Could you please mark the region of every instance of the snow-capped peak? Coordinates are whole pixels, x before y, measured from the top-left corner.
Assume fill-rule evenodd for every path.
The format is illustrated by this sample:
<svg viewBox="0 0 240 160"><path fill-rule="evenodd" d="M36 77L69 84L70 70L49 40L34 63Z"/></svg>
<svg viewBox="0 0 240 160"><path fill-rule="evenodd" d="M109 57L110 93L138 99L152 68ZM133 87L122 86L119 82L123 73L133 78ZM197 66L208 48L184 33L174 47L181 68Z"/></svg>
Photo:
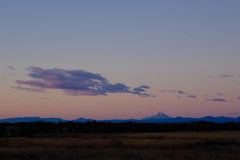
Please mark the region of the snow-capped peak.
<svg viewBox="0 0 240 160"><path fill-rule="evenodd" d="M158 112L158 113L152 116L146 117L142 119L144 120L157 119L164 119L171 118L171 117L161 112Z"/></svg>

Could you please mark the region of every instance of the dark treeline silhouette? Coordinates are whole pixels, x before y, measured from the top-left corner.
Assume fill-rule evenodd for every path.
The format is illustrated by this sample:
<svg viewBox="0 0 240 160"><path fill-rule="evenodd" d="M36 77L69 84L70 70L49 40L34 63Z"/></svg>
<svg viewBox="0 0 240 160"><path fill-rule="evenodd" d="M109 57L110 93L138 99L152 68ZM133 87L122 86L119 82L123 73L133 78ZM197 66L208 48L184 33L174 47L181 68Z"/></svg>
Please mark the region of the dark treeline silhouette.
<svg viewBox="0 0 240 160"><path fill-rule="evenodd" d="M221 123L215 123L207 121L192 122L176 123L147 123L127 122L121 123L103 122L89 121L84 123L78 122L71 122L73 121L56 123L50 122L38 121L36 122L29 122L7 123L0 123L0 136L32 136L35 134L39 134L54 133L58 134L65 133L117 133L150 132L165 132L188 131L194 131L198 132L203 131L235 131L240 130L240 122L236 123L237 122Z"/></svg>

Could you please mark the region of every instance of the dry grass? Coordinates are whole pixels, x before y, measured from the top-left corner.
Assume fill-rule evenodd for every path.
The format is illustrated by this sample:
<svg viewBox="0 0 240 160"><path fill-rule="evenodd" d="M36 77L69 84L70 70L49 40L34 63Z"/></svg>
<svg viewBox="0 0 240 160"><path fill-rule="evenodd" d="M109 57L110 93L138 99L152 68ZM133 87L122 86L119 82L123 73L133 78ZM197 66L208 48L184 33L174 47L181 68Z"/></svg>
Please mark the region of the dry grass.
<svg viewBox="0 0 240 160"><path fill-rule="evenodd" d="M192 132L158 133L143 133L109 134L94 134L68 135L74 137L58 138L41 138L37 137L33 138L22 138L18 137L4 138L0 138L0 159L5 160L72 160L86 159L91 160L158 160L210 160L214 159L223 160L233 160L240 159L240 132L233 131L235 132L204 132L200 133Z"/></svg>

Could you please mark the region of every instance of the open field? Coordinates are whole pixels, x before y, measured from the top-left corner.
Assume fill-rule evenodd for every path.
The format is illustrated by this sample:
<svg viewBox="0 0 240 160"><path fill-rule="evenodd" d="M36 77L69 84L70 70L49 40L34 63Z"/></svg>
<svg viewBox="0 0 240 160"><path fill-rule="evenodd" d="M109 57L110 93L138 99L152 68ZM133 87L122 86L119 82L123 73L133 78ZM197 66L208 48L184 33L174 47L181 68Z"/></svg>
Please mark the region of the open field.
<svg viewBox="0 0 240 160"><path fill-rule="evenodd" d="M67 159L75 160L79 159L98 160L127 160L125 159L134 160L187 160L191 159L198 160L210 160L214 159L221 160L235 160L240 159L240 131L224 131L220 132L173 132L151 133L126 133L118 134L114 133L82 134L70 134L66 135L62 134L35 135L33 138L13 137L0 138L0 160L46 160L50 159L55 160L69 160Z"/></svg>

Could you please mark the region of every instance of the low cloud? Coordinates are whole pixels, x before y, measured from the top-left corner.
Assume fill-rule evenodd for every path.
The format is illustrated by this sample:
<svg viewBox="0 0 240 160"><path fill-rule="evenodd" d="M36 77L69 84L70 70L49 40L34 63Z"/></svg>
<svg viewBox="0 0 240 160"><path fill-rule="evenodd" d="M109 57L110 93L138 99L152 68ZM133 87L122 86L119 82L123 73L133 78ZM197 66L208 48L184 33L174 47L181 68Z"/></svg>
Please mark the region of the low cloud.
<svg viewBox="0 0 240 160"><path fill-rule="evenodd" d="M170 92L177 92L174 90L169 90L171 91L167 91Z"/></svg>
<svg viewBox="0 0 240 160"><path fill-rule="evenodd" d="M185 97L189 98L193 98L197 99L198 98L194 95L188 95Z"/></svg>
<svg viewBox="0 0 240 160"><path fill-rule="evenodd" d="M221 93L216 93L218 94L216 95L223 96L223 94Z"/></svg>
<svg viewBox="0 0 240 160"><path fill-rule="evenodd" d="M239 99L240 101L240 97L236 97Z"/></svg>
<svg viewBox="0 0 240 160"><path fill-rule="evenodd" d="M206 101L210 101L219 102L226 102L226 100L221 98L215 98L211 99L206 99Z"/></svg>
<svg viewBox="0 0 240 160"><path fill-rule="evenodd" d="M109 83L107 79L99 74L88 72L84 70L75 70L53 69L43 69L39 67L30 67L26 70L30 73L26 75L36 80L25 80L27 81L19 80L15 81L17 84L30 86L35 88L12 87L12 88L37 92L37 90L42 91L49 89L58 89L64 92L69 95L76 96L91 96L106 95L109 93L129 93L138 95L141 97L156 97L153 95L145 93L145 90L150 88L149 86L143 85L135 88L131 90L129 87L122 83L118 83L114 84Z"/></svg>
<svg viewBox="0 0 240 160"><path fill-rule="evenodd" d="M160 90L161 92L165 92L167 90Z"/></svg>
<svg viewBox="0 0 240 160"><path fill-rule="evenodd" d="M8 69L15 70L15 68L11 66L7 66Z"/></svg>

